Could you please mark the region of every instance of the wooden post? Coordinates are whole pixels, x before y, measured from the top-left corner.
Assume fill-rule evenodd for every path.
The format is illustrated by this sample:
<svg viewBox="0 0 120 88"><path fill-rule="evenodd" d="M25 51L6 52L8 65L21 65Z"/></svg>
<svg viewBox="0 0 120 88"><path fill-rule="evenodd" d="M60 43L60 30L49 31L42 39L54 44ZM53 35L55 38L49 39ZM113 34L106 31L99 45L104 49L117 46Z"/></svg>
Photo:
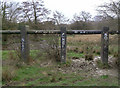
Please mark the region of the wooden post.
<svg viewBox="0 0 120 88"><path fill-rule="evenodd" d="M66 31L66 27L61 27L61 62L64 63L66 62L66 36L67 38Z"/></svg>
<svg viewBox="0 0 120 88"><path fill-rule="evenodd" d="M109 46L108 48L109 44L109 27L103 27L103 30L101 34L101 44L102 42L101 47L101 59L104 64L108 64L108 50Z"/></svg>
<svg viewBox="0 0 120 88"><path fill-rule="evenodd" d="M21 32L21 57L23 61L24 59L24 62L28 63L29 61L29 49L28 38L26 29L25 25L20 25L19 28Z"/></svg>
<svg viewBox="0 0 120 88"><path fill-rule="evenodd" d="M118 60L117 66L118 70L118 84L120 87L120 35L119 33L118 35L118 56L117 60ZM120 33L120 9L118 9L118 14L117 12L118 20L118 32ZM120 7L120 4L118 4L118 7Z"/></svg>

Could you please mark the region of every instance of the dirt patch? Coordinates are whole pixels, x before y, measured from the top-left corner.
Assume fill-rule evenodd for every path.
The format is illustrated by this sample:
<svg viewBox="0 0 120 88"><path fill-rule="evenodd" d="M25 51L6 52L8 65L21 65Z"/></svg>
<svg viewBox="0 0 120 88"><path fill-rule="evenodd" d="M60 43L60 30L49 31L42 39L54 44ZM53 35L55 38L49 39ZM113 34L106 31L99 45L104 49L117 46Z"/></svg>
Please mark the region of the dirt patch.
<svg viewBox="0 0 120 88"><path fill-rule="evenodd" d="M53 70L44 71L40 72L40 74L42 74L46 77L52 77L54 78L49 81L54 82L54 81L56 82L58 81L54 80L55 75L60 72L60 73L65 74L76 74L73 76L78 75L77 76L81 75L79 76L84 77L87 79L74 80L73 83L78 83L76 82L81 81L88 80L90 78L98 78L104 75L105 75L106 78L106 75L113 78L117 78L118 76L117 68L116 67L115 62L116 58L114 58L111 56L109 56L109 65L112 67L108 69L102 69L98 68L96 64L96 60L99 60L100 58L101 57L97 56L93 58L95 59L94 60L88 61L83 58L80 58L72 59L70 64L69 66L67 65L66 67L67 62L66 64L62 64L62 65L56 63L56 64L49 60L50 61L46 61L43 63L42 61L42 63L38 62L37 64L39 63L39 66L37 66L41 68L44 67L51 67L52 69ZM6 86L15 85L20 85L24 86L24 85L39 79L40 78L38 75L37 77L29 78L25 78L24 81L10 81L10 82L5 84ZM75 77L71 76L69 77L68 78L73 78ZM63 78L59 77L59 81L60 80ZM65 77L67 80L67 76L65 76ZM43 82L43 85L45 83L47 82ZM107 80L110 81L112 80ZM40 82L41 83L42 85L42 82ZM6 64L5 62L4 64Z"/></svg>
<svg viewBox="0 0 120 88"><path fill-rule="evenodd" d="M101 58L98 56L93 59L95 60L87 61L83 58L76 59L72 59L72 62L70 66L68 67L58 68L58 71L60 71L64 73L82 73L87 75L88 76L95 76L108 75L118 77L118 73L116 64L115 63L116 58L114 58L111 56L109 56L109 62L108 62L110 66L110 68L108 69L102 69L97 67L96 59L97 60L99 60Z"/></svg>

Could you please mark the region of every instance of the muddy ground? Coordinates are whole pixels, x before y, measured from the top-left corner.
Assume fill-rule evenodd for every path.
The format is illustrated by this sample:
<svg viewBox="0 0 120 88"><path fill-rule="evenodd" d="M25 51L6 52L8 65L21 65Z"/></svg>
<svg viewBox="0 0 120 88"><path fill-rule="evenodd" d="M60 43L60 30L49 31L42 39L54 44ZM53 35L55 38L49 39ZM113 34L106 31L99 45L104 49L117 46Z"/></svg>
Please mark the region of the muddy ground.
<svg viewBox="0 0 120 88"><path fill-rule="evenodd" d="M88 61L84 60L86 59L84 58L71 59L71 64L69 66L65 66L61 67L62 66L57 66L56 70L67 74L68 73L77 73L75 74L83 72L81 73L86 74L86 76L96 76L107 75L111 76L118 77L118 71L116 62L117 58L112 57L114 56L109 56L108 63L110 67L108 68L102 69L104 68L99 68L97 64L97 60L100 60L100 58L101 57L98 56L94 57L94 60ZM41 66L43 67L44 66L48 66L53 63L48 62L50 63L46 62L45 62L40 65Z"/></svg>

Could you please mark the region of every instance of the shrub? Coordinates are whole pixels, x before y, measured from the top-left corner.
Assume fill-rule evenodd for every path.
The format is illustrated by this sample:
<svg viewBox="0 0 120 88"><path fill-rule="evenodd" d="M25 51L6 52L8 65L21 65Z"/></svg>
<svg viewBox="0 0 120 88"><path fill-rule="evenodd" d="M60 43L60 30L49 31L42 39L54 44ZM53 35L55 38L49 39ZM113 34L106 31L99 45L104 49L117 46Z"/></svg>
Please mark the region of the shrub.
<svg viewBox="0 0 120 88"><path fill-rule="evenodd" d="M59 35L50 35L50 37L48 39L41 42L42 43L40 49L41 49L40 53L42 53L42 55L46 58L44 59L49 59L53 60L60 61L60 49L58 39L58 37L55 37ZM46 36L45 35L45 37L46 37Z"/></svg>
<svg viewBox="0 0 120 88"><path fill-rule="evenodd" d="M96 60L96 65L97 63L98 68L105 69L111 68L110 67L110 65L104 63L103 64L101 60Z"/></svg>
<svg viewBox="0 0 120 88"><path fill-rule="evenodd" d="M98 50L94 51L96 52L96 54L100 55L100 51Z"/></svg>
<svg viewBox="0 0 120 88"><path fill-rule="evenodd" d="M84 52L83 49L79 49L79 53L83 53Z"/></svg>
<svg viewBox="0 0 120 88"><path fill-rule="evenodd" d="M17 59L14 54L13 52L9 52L9 58L7 59L12 60L16 60Z"/></svg>
<svg viewBox="0 0 120 88"><path fill-rule="evenodd" d="M70 67L72 63L72 60L70 59L66 59L66 63L59 63L58 67Z"/></svg>
<svg viewBox="0 0 120 88"><path fill-rule="evenodd" d="M73 59L78 59L80 58L75 56L73 57L71 58Z"/></svg>
<svg viewBox="0 0 120 88"><path fill-rule="evenodd" d="M114 57L118 58L116 57L118 57L118 53L116 52L114 53Z"/></svg>
<svg viewBox="0 0 120 88"><path fill-rule="evenodd" d="M93 54L94 53L97 51L93 50Z"/></svg>
<svg viewBox="0 0 120 88"><path fill-rule="evenodd" d="M21 49L20 45L15 47L14 48L15 44L13 44L12 48L14 51L15 52L10 52L9 55L9 59L14 60L15 63L16 61L16 65L18 68L21 67L23 66L19 66L21 65L22 65L23 62L24 64L24 61L21 56ZM31 57L30 55L26 62L26 64L32 64L33 63L33 59ZM18 63L19 65L18 67ZM14 55L14 53L15 53L15 54Z"/></svg>
<svg viewBox="0 0 120 88"><path fill-rule="evenodd" d="M68 67L72 64L72 60L71 59L67 59L66 62L66 67Z"/></svg>
<svg viewBox="0 0 120 88"><path fill-rule="evenodd" d="M26 65L28 65L22 61L17 55L16 52L9 51L8 57L9 56L7 60L4 60L5 64L4 62L3 67L11 67L12 66L17 69L21 68Z"/></svg>
<svg viewBox="0 0 120 88"><path fill-rule="evenodd" d="M15 68L11 67L6 67L8 68L3 69L2 74L2 81L8 82L12 80L11 79L15 77L16 76L15 72Z"/></svg>
<svg viewBox="0 0 120 88"><path fill-rule="evenodd" d="M101 75L102 80L103 79L106 79L110 76L106 75Z"/></svg>
<svg viewBox="0 0 120 88"><path fill-rule="evenodd" d="M87 61L92 60L93 60L93 54L86 54L85 56L85 60L89 60Z"/></svg>
<svg viewBox="0 0 120 88"><path fill-rule="evenodd" d="M78 49L77 46L74 50L74 52L78 53Z"/></svg>

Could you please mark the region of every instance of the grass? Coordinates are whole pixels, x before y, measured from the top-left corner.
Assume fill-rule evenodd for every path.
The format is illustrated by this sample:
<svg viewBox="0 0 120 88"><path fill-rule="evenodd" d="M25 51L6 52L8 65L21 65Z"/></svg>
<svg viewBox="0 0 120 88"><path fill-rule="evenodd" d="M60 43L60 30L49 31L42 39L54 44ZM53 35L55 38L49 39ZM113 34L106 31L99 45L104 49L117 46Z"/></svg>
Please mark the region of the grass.
<svg viewBox="0 0 120 88"><path fill-rule="evenodd" d="M2 71L2 79L4 82L8 82L16 76L15 72L16 70L12 67L9 66L9 67L4 68Z"/></svg>
<svg viewBox="0 0 120 88"><path fill-rule="evenodd" d="M11 79L11 84L9 85L20 86L116 86L118 85L117 80L118 79L112 76L106 75L105 75L94 77L88 76L87 78L86 74L90 74L85 72L75 73L65 73L61 71L58 71L58 69L55 69L59 66L58 65L61 67L65 67L65 62L64 64L57 63L59 64L55 64L48 66L40 66L41 63L35 63L36 64L22 66L21 68L16 69L16 76ZM101 41L97 38L101 36L93 37L92 36L92 40L86 39L90 36L87 36L88 37L83 36L84 37L80 36L68 36L68 41L67 45L70 46L75 46L83 48L87 46L94 47L92 48L99 51L101 46L100 45L97 41ZM82 58L84 57L84 53L76 52L69 50L71 51L67 51L67 58L75 57ZM37 50L31 50L30 52L30 56L34 59L38 60L38 62L40 62L42 56L38 57L37 56L37 54L40 52ZM9 52L13 52L14 57L16 55L15 51L11 51L5 50L2 53L2 59L6 61L9 59ZM110 45L110 47L109 47L112 52L111 54L114 54L113 51L116 52L117 50L117 49L116 45ZM70 59L66 64L69 65L71 64ZM94 56L99 55L98 53L93 53ZM99 62L98 62L99 66L104 66ZM6 68L5 64L3 68L2 66L2 69L6 69ZM6 83L6 82L2 82L4 86ZM94 41L93 40L97 40L93 42L95 43L90 43ZM84 41L86 40L87 42ZM37 58L35 58L36 56Z"/></svg>
<svg viewBox="0 0 120 88"><path fill-rule="evenodd" d="M84 57L84 54L82 53L77 53L72 51L68 51L70 52L67 52L67 56L70 57L80 57L78 58ZM7 51L9 50L4 50L2 54L2 59L5 60L9 58L9 54L11 51L14 55L15 57L15 51L13 50ZM39 51L40 50L32 50L30 51L30 55L33 59L34 58L38 55Z"/></svg>
<svg viewBox="0 0 120 88"><path fill-rule="evenodd" d="M103 63L100 61L102 60L98 60L96 61L97 63L98 68L107 69L111 68L110 67L109 64Z"/></svg>
<svg viewBox="0 0 120 88"><path fill-rule="evenodd" d="M13 80L17 81L21 81L25 79L28 80L26 79L30 79L34 77L35 76L39 76L38 77L42 75L40 73L39 75L40 71L41 71L45 69L46 68L40 68L36 66L26 66L28 67L24 67L22 68L17 70L17 74L18 74L16 78ZM35 73L38 73L38 74L35 75Z"/></svg>
<svg viewBox="0 0 120 88"><path fill-rule="evenodd" d="M86 77L85 74L81 73L76 73L78 74L72 73L66 73L66 74L60 71L57 71L56 68L57 65L54 65L45 67L41 67L37 64L33 64L35 65L26 65L21 68L17 69L16 70L16 75L15 77L11 79L11 85L22 86L116 86L118 82L114 81L113 80L111 84L110 79L115 80L116 80L113 76L112 78L107 75L100 76L96 77ZM81 57L82 55L73 53L74 52L69 52L73 54L69 54L70 56L74 55L75 54L75 56ZM10 52L5 51L5 54L2 55L8 55L6 53ZM5 66L1 69L5 69L6 68ZM32 53L34 53L37 51L32 51ZM5 82L3 82L3 85L7 83ZM30 54L33 55L35 54ZM4 57L6 56L2 56ZM3 52L4 54L4 51Z"/></svg>
<svg viewBox="0 0 120 88"><path fill-rule="evenodd" d="M65 74L61 72L52 72L50 71L56 68L50 67L43 67L34 66L30 67L25 67L21 69L17 70L17 77L13 79L12 80L15 85L19 86L23 85L21 86L112 86L110 85L115 86L118 84L115 82L110 83L110 81L106 81L104 80L109 80L109 77L108 76L104 76L104 75L99 77L99 78L84 77L80 74L77 74L77 75L73 73ZM43 72L46 72L46 74L44 73L43 75Z"/></svg>
<svg viewBox="0 0 120 88"><path fill-rule="evenodd" d="M76 53L72 51L68 51L70 52L67 52L67 56L70 57L76 57L80 58L84 57L84 54L82 53Z"/></svg>
<svg viewBox="0 0 120 88"><path fill-rule="evenodd" d="M5 50L3 51L2 52L2 58L3 60L8 59L8 55L10 55L8 53L10 52L6 50Z"/></svg>
<svg viewBox="0 0 120 88"><path fill-rule="evenodd" d="M13 53L14 56L16 56L16 51L12 50L6 50L2 51L2 60L5 60L9 58L9 54L10 52ZM36 57L39 52L39 50L32 50L30 51L30 55L32 58Z"/></svg>
<svg viewBox="0 0 120 88"><path fill-rule="evenodd" d="M89 46L89 48L91 48L96 51L99 51L93 54L96 55L100 55L101 43L101 35L77 35L73 36L69 36L67 39L67 46L75 46L75 47L84 49L85 52L85 49L84 48ZM113 35L110 35L109 44L109 51L110 51L109 55L113 55L117 53L115 52L118 52L118 44L117 46L118 42L116 38L115 37L117 36ZM88 51L91 52L93 51Z"/></svg>
<svg viewBox="0 0 120 88"><path fill-rule="evenodd" d="M107 75L102 75L101 78L106 79L110 76Z"/></svg>

